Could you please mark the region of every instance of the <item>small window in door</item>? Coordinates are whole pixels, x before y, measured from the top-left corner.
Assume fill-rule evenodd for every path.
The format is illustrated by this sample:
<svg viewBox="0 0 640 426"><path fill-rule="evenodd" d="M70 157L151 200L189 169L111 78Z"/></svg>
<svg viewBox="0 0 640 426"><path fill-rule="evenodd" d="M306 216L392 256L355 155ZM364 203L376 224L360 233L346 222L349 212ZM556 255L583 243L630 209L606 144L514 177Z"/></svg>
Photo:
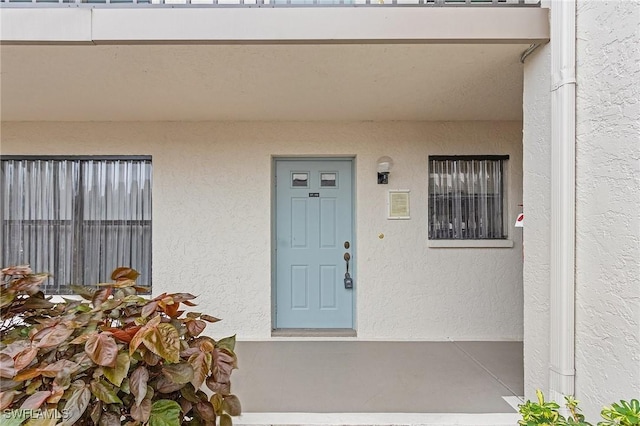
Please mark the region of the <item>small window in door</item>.
<svg viewBox="0 0 640 426"><path fill-rule="evenodd" d="M308 173L304 172L296 172L292 173L292 187L301 187L305 188L308 187Z"/></svg>
<svg viewBox="0 0 640 426"><path fill-rule="evenodd" d="M320 172L320 177L321 187L336 187L337 185L337 173L334 172L330 173L326 173L322 172L321 174Z"/></svg>

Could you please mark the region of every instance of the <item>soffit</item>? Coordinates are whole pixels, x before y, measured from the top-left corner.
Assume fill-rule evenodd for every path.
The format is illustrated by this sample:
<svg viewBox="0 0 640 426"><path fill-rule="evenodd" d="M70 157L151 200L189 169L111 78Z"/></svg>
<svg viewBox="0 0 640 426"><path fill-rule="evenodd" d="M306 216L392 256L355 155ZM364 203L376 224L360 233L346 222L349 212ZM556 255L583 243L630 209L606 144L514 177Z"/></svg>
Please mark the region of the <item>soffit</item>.
<svg viewBox="0 0 640 426"><path fill-rule="evenodd" d="M5 45L0 47L1 63L1 113L3 121L155 121L284 120L288 121L345 120L521 120L523 65L518 61L527 44L381 44L201 45L185 44L181 45Z"/></svg>

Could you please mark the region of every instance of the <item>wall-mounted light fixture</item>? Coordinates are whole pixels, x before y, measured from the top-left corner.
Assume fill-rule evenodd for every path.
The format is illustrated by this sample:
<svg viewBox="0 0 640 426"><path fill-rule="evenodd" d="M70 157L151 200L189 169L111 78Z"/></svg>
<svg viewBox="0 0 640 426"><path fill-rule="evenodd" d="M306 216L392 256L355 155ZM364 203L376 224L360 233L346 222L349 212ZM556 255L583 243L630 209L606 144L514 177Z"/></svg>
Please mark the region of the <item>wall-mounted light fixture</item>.
<svg viewBox="0 0 640 426"><path fill-rule="evenodd" d="M387 156L383 156L377 160L378 184L388 184L388 179L390 170L393 166L393 160Z"/></svg>

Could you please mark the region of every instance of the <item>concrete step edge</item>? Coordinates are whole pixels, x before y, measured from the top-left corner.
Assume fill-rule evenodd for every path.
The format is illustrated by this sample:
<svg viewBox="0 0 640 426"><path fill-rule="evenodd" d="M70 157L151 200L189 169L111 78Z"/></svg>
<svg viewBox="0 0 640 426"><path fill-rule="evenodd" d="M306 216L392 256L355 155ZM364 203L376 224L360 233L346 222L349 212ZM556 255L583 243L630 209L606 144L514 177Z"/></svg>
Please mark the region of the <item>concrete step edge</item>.
<svg viewBox="0 0 640 426"><path fill-rule="evenodd" d="M516 426L520 416L514 413L380 413L245 413L241 416L233 419L234 426L365 426L490 426Z"/></svg>

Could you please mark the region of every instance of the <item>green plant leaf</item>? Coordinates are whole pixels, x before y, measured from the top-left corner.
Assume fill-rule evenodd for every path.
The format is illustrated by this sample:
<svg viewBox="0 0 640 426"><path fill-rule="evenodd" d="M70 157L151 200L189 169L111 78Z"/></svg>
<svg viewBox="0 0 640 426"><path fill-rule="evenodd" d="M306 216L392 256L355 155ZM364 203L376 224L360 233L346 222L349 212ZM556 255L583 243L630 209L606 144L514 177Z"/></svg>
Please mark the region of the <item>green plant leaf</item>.
<svg viewBox="0 0 640 426"><path fill-rule="evenodd" d="M145 347L159 356L170 362L175 363L179 362L180 356L180 337L178 331L173 325L166 323L160 323L149 333L145 335L142 341Z"/></svg>
<svg viewBox="0 0 640 426"><path fill-rule="evenodd" d="M236 340L236 335L234 335L218 340L220 341L216 342L216 347L221 349L225 349L232 353L234 352Z"/></svg>
<svg viewBox="0 0 640 426"><path fill-rule="evenodd" d="M228 395L224 397L223 408L229 415L233 416L237 416L241 415L241 405L239 399L234 395Z"/></svg>
<svg viewBox="0 0 640 426"><path fill-rule="evenodd" d="M181 411L180 406L176 401L170 400L158 400L152 404L149 422L149 426L180 426Z"/></svg>
<svg viewBox="0 0 640 426"><path fill-rule="evenodd" d="M232 419L229 415L225 413L226 414L222 414L220 418L220 426L232 426L233 424Z"/></svg>
<svg viewBox="0 0 640 426"><path fill-rule="evenodd" d="M34 295L29 297L22 306L22 309L28 310L49 309L53 308L55 305L42 297L38 297L38 295Z"/></svg>
<svg viewBox="0 0 640 426"><path fill-rule="evenodd" d="M32 418L26 422L24 426L52 426L56 425L57 421L61 417L61 413L57 412L54 408L53 410L42 410L39 414L39 418Z"/></svg>
<svg viewBox="0 0 640 426"><path fill-rule="evenodd" d="M114 413L110 412L106 412L101 415L101 416L100 420L98 424L100 426L119 426L121 425L120 416Z"/></svg>
<svg viewBox="0 0 640 426"><path fill-rule="evenodd" d="M210 402L213 406L215 413L220 416L223 412L223 404L224 400L222 395L218 394L211 395Z"/></svg>
<svg viewBox="0 0 640 426"><path fill-rule="evenodd" d="M154 389L161 393L171 393L175 392L179 390L186 385L180 384L174 382L170 379L163 375L159 377L157 381L154 385Z"/></svg>
<svg viewBox="0 0 640 426"><path fill-rule="evenodd" d="M132 338L129 347L129 354L132 355L140 345L148 334L153 332L153 330L161 321L161 317L158 315L151 319L138 330Z"/></svg>
<svg viewBox="0 0 640 426"><path fill-rule="evenodd" d="M197 396L196 391L192 385L188 384L179 390L183 398L188 401L192 403L196 403L200 401L200 398Z"/></svg>
<svg viewBox="0 0 640 426"><path fill-rule="evenodd" d="M101 380L93 380L90 384L91 393L95 396L100 400L108 404L117 403L121 404L122 402L118 396L113 386L105 381Z"/></svg>
<svg viewBox="0 0 640 426"><path fill-rule="evenodd" d="M9 306L13 301L16 297L16 293L13 291L3 291L1 292L0 293L0 308L3 308Z"/></svg>
<svg viewBox="0 0 640 426"><path fill-rule="evenodd" d="M147 369L143 366L139 366L132 374L130 377L129 384L131 393L135 396L135 404L140 405L142 401L145 397L147 392L147 385L149 377L149 373Z"/></svg>
<svg viewBox="0 0 640 426"><path fill-rule="evenodd" d="M88 338L85 344L85 351L92 361L98 365L114 368L116 367L118 352L118 347L114 339L111 335L104 333L96 334Z"/></svg>
<svg viewBox="0 0 640 426"><path fill-rule="evenodd" d="M86 300L90 301L93 299L93 295L97 288L93 287L80 285L70 285L71 289L74 293L79 295L81 296Z"/></svg>
<svg viewBox="0 0 640 426"><path fill-rule="evenodd" d="M93 406L90 412L90 417L94 424L98 424L102 415L103 411L103 405L102 401L97 401Z"/></svg>
<svg viewBox="0 0 640 426"><path fill-rule="evenodd" d="M193 367L187 363L180 363L176 364L172 364L166 365L162 367L162 371L165 376L171 380L176 383L181 384L189 383L193 379L194 373Z"/></svg>
<svg viewBox="0 0 640 426"><path fill-rule="evenodd" d="M127 376L129 370L130 364L130 359L129 355L125 352L119 352L117 356L116 362L116 366L114 368L108 367L104 367L104 374L107 379L114 385L119 387L122 383L123 379Z"/></svg>
<svg viewBox="0 0 640 426"><path fill-rule="evenodd" d="M2 413L2 426L20 426L28 417L27 415L28 411L20 410L12 410L7 413Z"/></svg>

